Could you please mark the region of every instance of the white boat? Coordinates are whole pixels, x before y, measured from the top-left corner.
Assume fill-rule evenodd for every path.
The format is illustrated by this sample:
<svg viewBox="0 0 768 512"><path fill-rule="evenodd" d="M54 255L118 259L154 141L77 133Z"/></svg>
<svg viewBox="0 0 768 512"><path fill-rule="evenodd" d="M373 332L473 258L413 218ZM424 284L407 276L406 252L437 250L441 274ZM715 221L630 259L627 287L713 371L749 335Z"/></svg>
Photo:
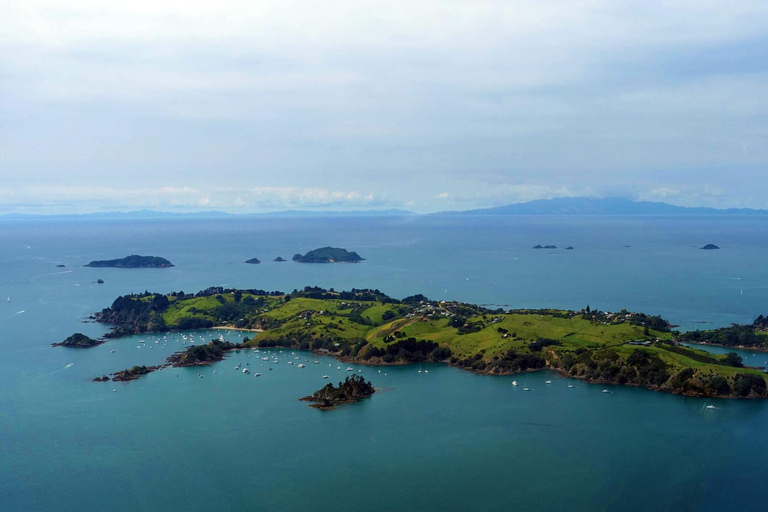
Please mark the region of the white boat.
<svg viewBox="0 0 768 512"><path fill-rule="evenodd" d="M111 353L115 353L115 350L111 350Z"/></svg>
<svg viewBox="0 0 768 512"><path fill-rule="evenodd" d="M525 387L524 386L523 391L531 391L531 389L527 387Z"/></svg>
<svg viewBox="0 0 768 512"><path fill-rule="evenodd" d="M204 378L204 375L199 375L199 378L202 378L200 379Z"/></svg>
<svg viewBox="0 0 768 512"><path fill-rule="evenodd" d="M552 381L550 380L545 381L546 384L552 384Z"/></svg>
<svg viewBox="0 0 768 512"><path fill-rule="evenodd" d="M612 392L606 389L605 389L601 391L603 392L601 393L610 393Z"/></svg>
<svg viewBox="0 0 768 512"><path fill-rule="evenodd" d="M362 373L362 370L360 369L357 371L360 373Z"/></svg>
<svg viewBox="0 0 768 512"><path fill-rule="evenodd" d="M295 363L292 361L288 361L287 364L293 365Z"/></svg>
<svg viewBox="0 0 768 512"><path fill-rule="evenodd" d="M568 388L574 388L574 386L570 384L569 383Z"/></svg>
<svg viewBox="0 0 768 512"><path fill-rule="evenodd" d="M714 405L708 405L707 404L706 409L716 409L716 406Z"/></svg>
<svg viewBox="0 0 768 512"><path fill-rule="evenodd" d="M514 386L518 386L518 382L515 380L513 380L512 385Z"/></svg>
<svg viewBox="0 0 768 512"><path fill-rule="evenodd" d="M315 364L319 364L319 361L316 360L312 362Z"/></svg>
<svg viewBox="0 0 768 512"><path fill-rule="evenodd" d="M347 367L345 371L354 371L354 368L350 367Z"/></svg>
<svg viewBox="0 0 768 512"><path fill-rule="evenodd" d="M261 373L256 373L255 372L254 377L257 377L261 376Z"/></svg>
<svg viewBox="0 0 768 512"><path fill-rule="evenodd" d="M249 368L244 368L242 371L242 373L249 374L247 373L251 373L250 372Z"/></svg>
<svg viewBox="0 0 768 512"><path fill-rule="evenodd" d="M305 366L304 364L300 364L299 363L298 368L304 368Z"/></svg>
<svg viewBox="0 0 768 512"><path fill-rule="evenodd" d="M327 379L330 377L327 375L323 375L322 377L323 379Z"/></svg>

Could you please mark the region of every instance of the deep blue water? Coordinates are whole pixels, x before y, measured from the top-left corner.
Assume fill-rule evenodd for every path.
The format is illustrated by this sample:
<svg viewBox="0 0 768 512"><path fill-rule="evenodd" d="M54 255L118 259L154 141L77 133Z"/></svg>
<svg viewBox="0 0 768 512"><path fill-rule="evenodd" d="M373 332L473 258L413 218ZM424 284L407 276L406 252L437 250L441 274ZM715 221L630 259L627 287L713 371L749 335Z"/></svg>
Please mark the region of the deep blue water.
<svg viewBox="0 0 768 512"><path fill-rule="evenodd" d="M133 337L82 350L49 347L72 333L103 334L104 326L81 321L122 294L143 291L198 290L212 285L289 291L309 284L340 289L372 287L397 297L413 294L513 307L628 309L661 315L688 330L752 321L768 305L768 223L752 218L510 218L462 219L421 217L370 219L236 219L204 221L0 221L0 440L0 510L458 510L708 510L762 507L768 448L762 438L768 414L766 401L707 401L618 386L608 395L602 388L542 373L514 377L534 389L529 394L511 386L512 378L480 376L434 364L423 374L413 367L361 368L381 391L369 400L331 412L316 411L297 399L323 386L322 374L343 378L344 366L326 357L300 371L287 358L315 359L313 354L284 352L278 365L257 379L232 369L239 362L261 363L254 353L240 352L206 369L168 369L129 384L91 382L90 378L138 364L156 364L181 347L181 335ZM367 260L359 265L308 265L270 261L327 244L358 251ZM90 260L120 257L133 253L166 256L177 267L155 270L97 269L81 267ZM531 250L535 244L573 245L575 250ZM743 357L763 362L768 355L742 351ZM194 333L198 344L219 331ZM720 245L721 251L700 251L706 242ZM264 263L254 266L241 263L254 255Z"/></svg>

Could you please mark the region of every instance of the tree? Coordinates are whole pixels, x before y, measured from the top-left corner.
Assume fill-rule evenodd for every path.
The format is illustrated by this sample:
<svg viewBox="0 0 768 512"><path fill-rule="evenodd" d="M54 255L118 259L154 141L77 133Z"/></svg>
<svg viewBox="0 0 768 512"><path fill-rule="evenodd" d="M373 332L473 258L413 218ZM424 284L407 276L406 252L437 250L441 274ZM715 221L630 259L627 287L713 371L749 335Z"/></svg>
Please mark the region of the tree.
<svg viewBox="0 0 768 512"><path fill-rule="evenodd" d="M743 360L741 356L734 352L730 352L726 354L724 361L723 359L723 364L730 366L737 367L743 367Z"/></svg>

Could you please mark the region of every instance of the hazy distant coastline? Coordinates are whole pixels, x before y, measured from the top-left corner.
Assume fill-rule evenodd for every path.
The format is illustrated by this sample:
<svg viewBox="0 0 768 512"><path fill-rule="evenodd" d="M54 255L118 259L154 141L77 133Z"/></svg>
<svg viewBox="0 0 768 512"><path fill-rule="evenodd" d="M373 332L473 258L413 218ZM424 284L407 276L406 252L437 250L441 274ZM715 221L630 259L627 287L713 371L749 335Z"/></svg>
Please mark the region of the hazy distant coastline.
<svg viewBox="0 0 768 512"><path fill-rule="evenodd" d="M0 215L0 220L49 219L97 220L196 219L255 218L272 217L276 218L343 217L390 217L413 216L505 216L528 215L621 216L664 215L672 216L713 215L742 215L757 216L768 215L768 210L741 208L720 209L705 207L685 207L659 202L636 201L618 198L605 198L601 199L577 197L548 199L512 204L490 208L440 212L423 214L403 209L340 211L313 211L291 210L262 213L250 213L240 214L217 211L207 211L180 213L149 210L143 210L124 212L108 212L77 214L32 214L12 213Z"/></svg>

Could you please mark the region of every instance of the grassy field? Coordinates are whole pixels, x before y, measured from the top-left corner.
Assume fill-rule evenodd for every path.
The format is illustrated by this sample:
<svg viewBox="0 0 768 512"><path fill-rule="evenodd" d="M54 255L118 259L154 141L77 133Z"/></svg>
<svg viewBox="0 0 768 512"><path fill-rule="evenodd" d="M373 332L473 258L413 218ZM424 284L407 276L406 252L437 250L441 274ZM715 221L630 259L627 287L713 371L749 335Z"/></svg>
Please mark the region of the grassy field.
<svg viewBox="0 0 768 512"><path fill-rule="evenodd" d="M716 384L714 377L727 378L729 388L736 390L744 375L759 376L765 383L765 374L756 370L735 366L732 359L696 349L683 349L671 343L675 336L662 319L623 311L619 314L549 310L529 311L517 310L506 312L453 302L398 303L375 291L344 292L345 300L338 293L312 290L285 296L267 296L233 291L196 297L144 296L123 302L126 309L149 309L147 318L161 314L167 327L178 326L183 319L204 319L214 324L262 329L248 342L255 346L294 346L305 349L322 349L355 359L378 363L393 363L448 360L459 366L489 373L509 373L545 367L557 368L587 380L638 384L661 389L669 385L679 386L670 391L698 393ZM151 305L165 301L162 312L152 313Z"/></svg>

